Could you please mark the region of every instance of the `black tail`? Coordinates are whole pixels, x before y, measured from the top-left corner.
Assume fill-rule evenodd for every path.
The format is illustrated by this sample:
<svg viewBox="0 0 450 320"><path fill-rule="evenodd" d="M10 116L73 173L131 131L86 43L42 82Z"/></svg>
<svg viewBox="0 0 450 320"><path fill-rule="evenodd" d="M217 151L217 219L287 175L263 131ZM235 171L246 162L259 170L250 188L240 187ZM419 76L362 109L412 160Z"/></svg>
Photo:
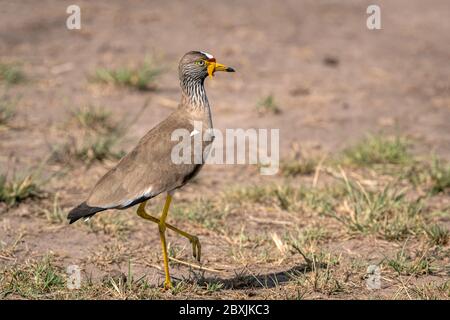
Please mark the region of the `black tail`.
<svg viewBox="0 0 450 320"><path fill-rule="evenodd" d="M79 205L70 211L67 217L70 221L69 223L71 224L76 221L82 218L87 218L92 216L98 212L106 210L105 208L95 207L91 207L86 204L86 202L84 202Z"/></svg>

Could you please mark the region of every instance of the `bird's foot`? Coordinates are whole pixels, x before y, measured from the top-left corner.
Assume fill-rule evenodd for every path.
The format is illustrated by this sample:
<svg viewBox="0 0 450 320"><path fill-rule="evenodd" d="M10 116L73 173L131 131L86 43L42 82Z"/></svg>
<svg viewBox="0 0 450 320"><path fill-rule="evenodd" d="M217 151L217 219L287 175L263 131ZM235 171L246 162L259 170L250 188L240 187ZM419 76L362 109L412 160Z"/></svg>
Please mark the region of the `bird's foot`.
<svg viewBox="0 0 450 320"><path fill-rule="evenodd" d="M189 239L192 245L194 259L195 257L199 263L200 262L201 256L201 245L199 240L197 236L191 236L190 239Z"/></svg>
<svg viewBox="0 0 450 320"><path fill-rule="evenodd" d="M172 289L172 284L170 280L168 281L169 280L165 280L164 285L164 290L168 290Z"/></svg>

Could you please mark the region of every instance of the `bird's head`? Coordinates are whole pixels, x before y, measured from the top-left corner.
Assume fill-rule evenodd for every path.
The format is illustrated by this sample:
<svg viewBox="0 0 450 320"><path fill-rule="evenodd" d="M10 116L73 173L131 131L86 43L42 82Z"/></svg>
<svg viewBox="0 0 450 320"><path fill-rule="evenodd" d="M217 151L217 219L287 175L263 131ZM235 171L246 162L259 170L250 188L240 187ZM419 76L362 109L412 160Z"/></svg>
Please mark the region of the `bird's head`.
<svg viewBox="0 0 450 320"><path fill-rule="evenodd" d="M180 61L179 66L179 73L180 79L189 79L203 81L208 75L212 78L216 71L234 72L236 71L232 68L216 62L216 59L210 54L205 52L197 51L192 51L185 54Z"/></svg>

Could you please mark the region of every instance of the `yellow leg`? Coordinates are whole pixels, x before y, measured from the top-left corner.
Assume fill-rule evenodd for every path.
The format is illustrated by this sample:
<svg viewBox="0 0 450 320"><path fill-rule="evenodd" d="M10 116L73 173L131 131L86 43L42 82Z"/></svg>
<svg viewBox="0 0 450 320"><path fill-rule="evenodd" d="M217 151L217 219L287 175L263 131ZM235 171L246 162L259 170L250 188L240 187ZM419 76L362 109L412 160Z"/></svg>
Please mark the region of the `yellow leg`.
<svg viewBox="0 0 450 320"><path fill-rule="evenodd" d="M166 241L165 234L166 227L165 220L166 220L171 201L172 197L169 193L166 198L166 200L159 224L158 223L160 237L162 246L164 264L165 278L164 286L167 290L168 289L172 287L169 270L169 267Z"/></svg>
<svg viewBox="0 0 450 320"><path fill-rule="evenodd" d="M200 263L201 253L201 245L197 236L192 235L173 226L165 222L165 226L175 232L187 238L190 242L192 245L193 255ZM148 214L145 210L146 202L148 201L143 201L139 206L137 212L138 215L143 218L151 221L158 224L160 223L160 219L159 219Z"/></svg>

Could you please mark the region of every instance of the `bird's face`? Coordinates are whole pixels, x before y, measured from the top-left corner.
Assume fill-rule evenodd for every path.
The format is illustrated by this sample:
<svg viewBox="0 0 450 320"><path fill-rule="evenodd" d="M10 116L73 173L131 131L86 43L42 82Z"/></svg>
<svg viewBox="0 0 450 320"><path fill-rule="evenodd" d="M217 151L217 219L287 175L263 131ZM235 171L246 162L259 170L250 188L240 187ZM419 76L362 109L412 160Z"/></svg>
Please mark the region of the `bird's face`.
<svg viewBox="0 0 450 320"><path fill-rule="evenodd" d="M192 51L185 54L181 60L179 66L179 71L180 77L184 78L188 78L196 80L204 80L208 76L213 77L214 73L217 71L233 72L236 71L232 68L216 62L216 60L211 54L204 52L196 51Z"/></svg>

